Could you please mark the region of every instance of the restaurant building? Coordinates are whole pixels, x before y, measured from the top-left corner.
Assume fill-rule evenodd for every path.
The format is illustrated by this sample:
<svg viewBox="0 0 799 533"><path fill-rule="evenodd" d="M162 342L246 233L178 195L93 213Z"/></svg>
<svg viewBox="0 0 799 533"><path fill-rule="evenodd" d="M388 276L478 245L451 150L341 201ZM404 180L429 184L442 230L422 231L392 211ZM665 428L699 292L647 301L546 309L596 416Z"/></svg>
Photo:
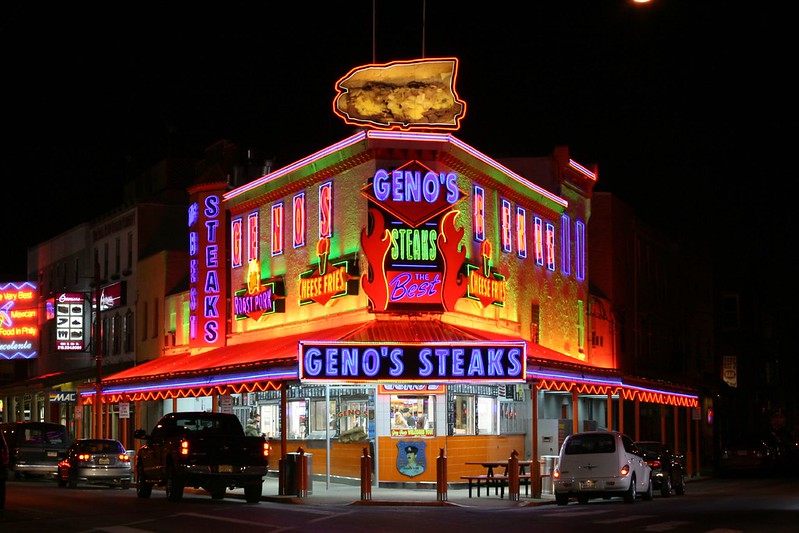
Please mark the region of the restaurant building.
<svg viewBox="0 0 799 533"><path fill-rule="evenodd" d="M618 368L613 349L589 343L590 335L612 334L612 324L591 314L586 233L597 172L571 159L566 148L557 148L551 156L534 159L522 175L453 135L467 108L454 91L454 59L415 62L453 62L451 92L459 108L451 122L417 124L359 120L335 108L338 115L362 127L357 133L287 166L231 189L224 171L210 167L190 189L188 260L189 290L168 296L163 320L174 345L158 358L103 378L101 402L106 412L129 412L134 426L149 428L162 413L178 410L202 409L235 411L244 422L257 411L262 432L272 440L275 457L302 450L311 455L312 474L340 480L358 479L364 450L374 457L374 481L380 485L416 486L436 482L436 458L443 453L448 457L448 482L475 471L465 463L507 458L516 449L520 459L540 460L547 471L565 436L576 431L607 428L631 431L624 420L637 420L641 402L671 410L669 434L690 458L698 449L695 412L699 400L695 390L628 376ZM87 420L98 400L97 390L86 388L79 394ZM643 435L639 438L665 439L666 427L660 435ZM352 80L360 71L356 69L341 80Z"/></svg>

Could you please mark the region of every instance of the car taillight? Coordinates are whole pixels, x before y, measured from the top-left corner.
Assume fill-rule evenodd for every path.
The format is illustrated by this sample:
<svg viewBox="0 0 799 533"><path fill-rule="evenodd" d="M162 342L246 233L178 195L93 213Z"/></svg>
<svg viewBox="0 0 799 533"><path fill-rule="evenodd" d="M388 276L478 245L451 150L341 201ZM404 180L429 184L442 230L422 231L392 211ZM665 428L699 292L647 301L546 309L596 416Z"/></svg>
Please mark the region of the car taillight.
<svg viewBox="0 0 799 533"><path fill-rule="evenodd" d="M130 458L128 454L126 453L122 453L124 454L119 454L118 459L122 462L130 462Z"/></svg>
<svg viewBox="0 0 799 533"><path fill-rule="evenodd" d="M87 453L82 453L78 455L78 460L82 462L86 462L90 460L91 459L91 455Z"/></svg>
<svg viewBox="0 0 799 533"><path fill-rule="evenodd" d="M180 451L181 455L185 455L184 456L189 454L189 445L188 441L184 440L182 440L180 444Z"/></svg>
<svg viewBox="0 0 799 533"><path fill-rule="evenodd" d="M264 457L267 458L270 456L271 450L271 446L269 442L268 441L264 441L263 446L263 450L262 452Z"/></svg>
<svg viewBox="0 0 799 533"><path fill-rule="evenodd" d="M651 461L646 461L646 464L653 468L660 468L662 464L660 460L649 460Z"/></svg>
<svg viewBox="0 0 799 533"><path fill-rule="evenodd" d="M628 465L624 465L620 470L621 475L624 476L628 475L630 471L630 466Z"/></svg>
<svg viewBox="0 0 799 533"><path fill-rule="evenodd" d="M560 474L559 469L554 469L552 475L552 477L556 479L560 477Z"/></svg>

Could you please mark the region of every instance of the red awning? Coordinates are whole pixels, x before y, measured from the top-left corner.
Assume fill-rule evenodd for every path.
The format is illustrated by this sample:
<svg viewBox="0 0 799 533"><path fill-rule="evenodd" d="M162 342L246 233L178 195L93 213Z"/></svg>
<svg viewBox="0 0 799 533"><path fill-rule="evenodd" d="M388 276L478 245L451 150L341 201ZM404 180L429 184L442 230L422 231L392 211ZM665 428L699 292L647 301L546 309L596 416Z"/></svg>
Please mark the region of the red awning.
<svg viewBox="0 0 799 533"><path fill-rule="evenodd" d="M297 363L298 345L301 340L338 340L361 325L348 325L319 331L252 342L236 345L231 345L197 354L184 354L169 356L164 356L109 376L103 380L104 386L150 380L157 380L192 375L216 374L262 367L269 367L283 364L288 365Z"/></svg>

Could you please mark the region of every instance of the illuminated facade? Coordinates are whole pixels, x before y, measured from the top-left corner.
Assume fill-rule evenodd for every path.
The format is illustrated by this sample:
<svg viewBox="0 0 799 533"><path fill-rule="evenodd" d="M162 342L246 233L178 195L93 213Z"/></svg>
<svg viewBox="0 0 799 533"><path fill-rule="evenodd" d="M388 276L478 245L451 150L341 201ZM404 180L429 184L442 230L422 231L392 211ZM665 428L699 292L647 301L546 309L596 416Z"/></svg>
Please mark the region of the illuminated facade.
<svg viewBox="0 0 799 533"><path fill-rule="evenodd" d="M166 314L180 344L158 359L108 377L103 384L104 403L132 402L137 427L146 427L163 412L200 407L233 410L244 420L254 410L261 414L262 432L273 440L276 455L302 448L313 455L314 474L357 479L362 451L367 444L375 456L376 482L383 484L435 483L435 458L441 448L447 451L450 481L459 481L469 461L507 457L514 448L525 458L555 456L564 436L574 431L619 426L624 414L643 401L680 410L685 421L699 399L692 390L659 387L625 377L606 350L592 352L589 337L587 226L596 174L571 160L563 149L541 160L538 172L522 176L449 134L364 130L304 159L229 191L223 179L193 188L187 223L199 235L189 245L190 292L169 297ZM408 449L414 449L418 467L407 468ZM82 402L92 404L92 391L84 391ZM690 422L678 429L690 433Z"/></svg>

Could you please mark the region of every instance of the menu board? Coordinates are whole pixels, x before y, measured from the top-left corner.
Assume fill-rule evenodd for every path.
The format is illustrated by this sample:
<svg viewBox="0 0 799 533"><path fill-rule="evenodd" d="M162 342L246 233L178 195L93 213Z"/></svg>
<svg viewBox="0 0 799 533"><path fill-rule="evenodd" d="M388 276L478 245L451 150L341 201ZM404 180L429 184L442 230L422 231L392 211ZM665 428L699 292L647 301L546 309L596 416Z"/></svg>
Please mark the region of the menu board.
<svg viewBox="0 0 799 533"><path fill-rule="evenodd" d="M83 293L63 293L56 297L55 311L56 329L56 350L61 351L84 351L85 347L85 302Z"/></svg>

